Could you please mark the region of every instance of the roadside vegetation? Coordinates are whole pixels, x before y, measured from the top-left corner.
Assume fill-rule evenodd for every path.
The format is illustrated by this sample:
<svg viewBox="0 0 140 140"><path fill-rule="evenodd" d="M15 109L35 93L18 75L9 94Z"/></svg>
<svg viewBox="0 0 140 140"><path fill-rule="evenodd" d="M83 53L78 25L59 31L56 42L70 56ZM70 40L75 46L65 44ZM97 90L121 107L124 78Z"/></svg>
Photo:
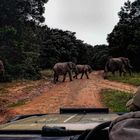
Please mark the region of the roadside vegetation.
<svg viewBox="0 0 140 140"><path fill-rule="evenodd" d="M34 97L40 95L40 89L41 85L44 80L43 79L41 80L36 81L32 80L15 80L11 82L3 83L0 84L0 111L6 111L8 108L15 107L23 105L28 101Z"/></svg>
<svg viewBox="0 0 140 140"><path fill-rule="evenodd" d="M132 98L133 94L131 93L124 92L116 90L107 89L103 89L101 92L102 98L102 102L103 102L105 106L109 108L111 112L126 112L128 111L126 107L126 104L128 100Z"/></svg>
<svg viewBox="0 0 140 140"><path fill-rule="evenodd" d="M42 70L41 73L42 77L52 78L53 76L53 70L51 69L45 69L47 70Z"/></svg>
<svg viewBox="0 0 140 140"><path fill-rule="evenodd" d="M17 107L25 104L26 102L26 100L24 99L20 99L22 100L19 100L15 103L13 103L7 106L10 107Z"/></svg>
<svg viewBox="0 0 140 140"><path fill-rule="evenodd" d="M116 72L116 75L114 76L110 73L109 72L107 79L110 80L121 82L130 84L136 86L140 86L140 73L132 73L131 77L127 72L126 76L125 76L120 77Z"/></svg>

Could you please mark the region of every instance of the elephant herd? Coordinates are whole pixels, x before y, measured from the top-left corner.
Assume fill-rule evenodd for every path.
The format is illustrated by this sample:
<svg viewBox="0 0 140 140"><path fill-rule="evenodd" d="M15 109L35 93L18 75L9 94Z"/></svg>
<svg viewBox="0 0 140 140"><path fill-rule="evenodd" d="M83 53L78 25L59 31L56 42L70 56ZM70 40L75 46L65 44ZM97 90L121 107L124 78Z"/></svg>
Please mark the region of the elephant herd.
<svg viewBox="0 0 140 140"><path fill-rule="evenodd" d="M75 63L71 62L63 62L61 63L56 63L53 68L54 74L54 83L58 82L59 76L62 75L63 75L63 82L65 81L67 73L69 74L69 78L71 82L72 80L72 78L76 78L77 80L77 76L81 73L81 78L82 80L84 73L86 76L88 80L89 78L88 73L91 73L92 71L92 69L90 65L76 65ZM130 60L128 58L124 57L112 58L114 57L109 57L105 65L104 72L104 78L106 78L108 73L108 72L112 72L113 75L115 75L115 72L118 71L121 77L122 73L123 73L124 77L127 71L131 76L132 71L132 67L130 63ZM72 77L72 73L76 74Z"/></svg>
<svg viewBox="0 0 140 140"><path fill-rule="evenodd" d="M77 65L71 62L65 62L61 63L56 63L53 68L54 74L54 83L58 82L59 76L62 75L63 75L63 81L64 83L67 73L69 74L69 78L71 82L72 80L72 73L76 73L75 74L73 77L74 78L78 79L77 78L77 77L81 72L82 76L81 74L81 80L84 74L85 74L88 80L89 76L88 78L88 72L90 73L92 72L92 68L88 65Z"/></svg>
<svg viewBox="0 0 140 140"><path fill-rule="evenodd" d="M81 78L82 80L84 73L86 76L88 80L89 78L88 73L91 73L92 71L92 69L90 65L85 65L87 64L83 65L76 65L75 63L71 62L62 62L60 63L56 63L53 68L54 74L54 83L58 82L59 76L62 75L63 75L63 82L65 81L67 73L69 74L69 78L71 82L73 78L77 79L79 74L81 74ZM132 67L130 63L130 60L128 58L124 57L112 58L114 57L109 57L105 65L104 72L104 78L106 78L108 73L108 72L112 72L113 75L115 75L115 72L118 71L121 77L122 73L123 73L124 77L127 71L131 76L132 71ZM0 59L0 75L3 76L5 72L4 65L2 61ZM74 76L71 75L74 73Z"/></svg>

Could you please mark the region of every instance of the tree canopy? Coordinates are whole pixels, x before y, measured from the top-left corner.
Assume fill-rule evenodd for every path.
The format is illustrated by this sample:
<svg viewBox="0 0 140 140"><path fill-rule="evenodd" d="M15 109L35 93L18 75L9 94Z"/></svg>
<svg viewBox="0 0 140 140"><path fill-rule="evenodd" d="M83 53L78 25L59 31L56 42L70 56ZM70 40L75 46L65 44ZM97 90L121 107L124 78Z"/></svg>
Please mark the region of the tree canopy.
<svg viewBox="0 0 140 140"><path fill-rule="evenodd" d="M39 78L39 66L38 61L39 63L40 48L41 42L39 32L41 24L44 20L43 14L45 9L44 8L44 4L48 1L46 0L1 0L0 3L0 54L0 58L4 63L6 71L6 75L11 78L35 78L33 79Z"/></svg>

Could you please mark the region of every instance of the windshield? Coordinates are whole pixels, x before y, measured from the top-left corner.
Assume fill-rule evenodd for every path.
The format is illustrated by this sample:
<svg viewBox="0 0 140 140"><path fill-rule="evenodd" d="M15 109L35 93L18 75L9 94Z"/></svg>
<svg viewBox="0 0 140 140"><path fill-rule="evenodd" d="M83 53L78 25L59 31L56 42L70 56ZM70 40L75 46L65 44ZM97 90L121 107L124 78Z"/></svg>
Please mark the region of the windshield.
<svg viewBox="0 0 140 140"><path fill-rule="evenodd" d="M0 125L0 130L5 129L16 129L20 130L41 129L44 125L49 126L63 126L69 129L88 129L99 124L99 123L112 120L118 116L117 113L120 112L124 113L130 111L139 110L140 106L139 102L139 93L138 87L140 84L140 67L139 63L140 49L140 25L140 4L139 0L110 0L112 1L99 0L29 0L23 1L17 0L1 0L0 3ZM65 109L92 109L90 110L108 108L108 113L95 112L85 113L80 114L76 112L72 113L61 114L60 108ZM138 94L134 99L133 95L136 93ZM20 120L14 119L18 116ZM41 114L39 116L34 114ZM16 120L11 122L10 120Z"/></svg>
<svg viewBox="0 0 140 140"><path fill-rule="evenodd" d="M53 127L65 127L65 129L70 130L82 130L91 129L103 122L108 121L115 119L118 115L116 114L80 114L60 114L62 115L54 114L49 114L51 115L34 116L28 117L24 119L13 121L8 124L4 125L6 124L1 125L0 130L18 130L16 131L23 130L42 130L43 125L44 126Z"/></svg>

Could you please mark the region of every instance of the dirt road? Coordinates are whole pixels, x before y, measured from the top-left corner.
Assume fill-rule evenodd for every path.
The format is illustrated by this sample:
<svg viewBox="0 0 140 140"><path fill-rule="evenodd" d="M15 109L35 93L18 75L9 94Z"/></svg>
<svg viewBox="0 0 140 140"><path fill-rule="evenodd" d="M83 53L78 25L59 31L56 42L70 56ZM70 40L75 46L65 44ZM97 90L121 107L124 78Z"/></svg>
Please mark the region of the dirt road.
<svg viewBox="0 0 140 140"><path fill-rule="evenodd" d="M25 104L25 105L20 106L15 108L10 111L11 112L15 114L23 114L42 113L54 113L59 112L59 108L62 107L103 107L103 105L101 101L100 94L101 89L107 88L130 92L134 93L135 92L137 88L133 86L127 84L109 81L102 78L102 71L97 71L90 74L90 79L86 79L85 77L82 79L78 79L71 82L70 83L68 78L65 83L60 82L56 84L52 84L52 82L50 88L45 87L45 82L41 84L40 90L41 94Z"/></svg>

